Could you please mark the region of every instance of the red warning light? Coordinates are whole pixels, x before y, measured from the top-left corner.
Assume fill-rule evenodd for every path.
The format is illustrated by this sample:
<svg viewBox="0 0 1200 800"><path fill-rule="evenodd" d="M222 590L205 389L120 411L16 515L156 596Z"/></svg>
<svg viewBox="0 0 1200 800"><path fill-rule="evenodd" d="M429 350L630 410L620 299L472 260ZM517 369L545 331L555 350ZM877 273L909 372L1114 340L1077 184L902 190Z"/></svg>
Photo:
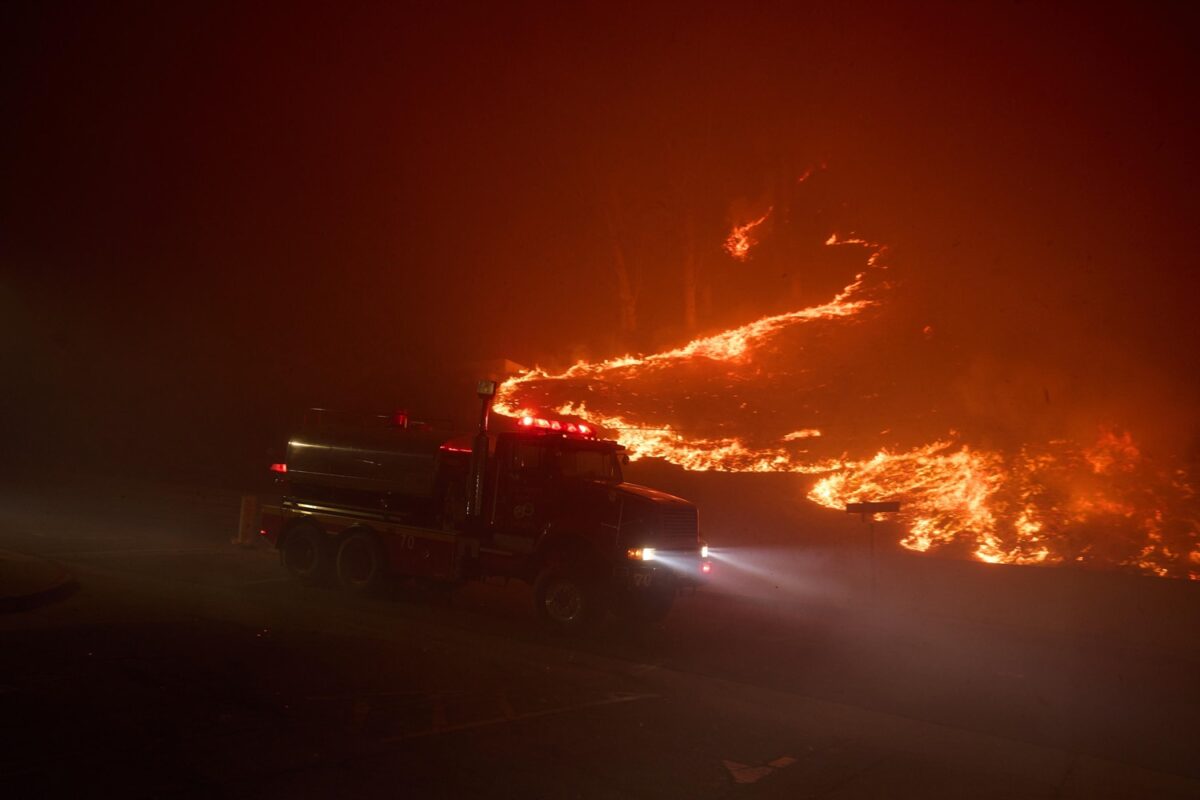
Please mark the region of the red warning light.
<svg viewBox="0 0 1200 800"><path fill-rule="evenodd" d="M562 422L557 420L549 420L529 415L524 415L517 420L520 427L532 429L534 428L549 431L591 437L595 435L593 429L588 425L581 423Z"/></svg>
<svg viewBox="0 0 1200 800"><path fill-rule="evenodd" d="M287 472L287 467L286 463L273 463L270 467L270 471L282 474Z"/></svg>

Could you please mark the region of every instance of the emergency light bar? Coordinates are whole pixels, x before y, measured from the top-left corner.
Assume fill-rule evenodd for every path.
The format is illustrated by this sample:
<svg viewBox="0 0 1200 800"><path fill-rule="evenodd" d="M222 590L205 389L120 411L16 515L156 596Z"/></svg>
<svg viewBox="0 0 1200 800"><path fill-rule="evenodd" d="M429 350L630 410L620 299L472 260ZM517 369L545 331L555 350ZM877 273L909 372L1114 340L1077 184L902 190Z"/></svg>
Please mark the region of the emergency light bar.
<svg viewBox="0 0 1200 800"><path fill-rule="evenodd" d="M589 425L582 423L561 422L557 420L551 420L525 415L519 420L519 424L522 428L589 437L595 437L595 432Z"/></svg>

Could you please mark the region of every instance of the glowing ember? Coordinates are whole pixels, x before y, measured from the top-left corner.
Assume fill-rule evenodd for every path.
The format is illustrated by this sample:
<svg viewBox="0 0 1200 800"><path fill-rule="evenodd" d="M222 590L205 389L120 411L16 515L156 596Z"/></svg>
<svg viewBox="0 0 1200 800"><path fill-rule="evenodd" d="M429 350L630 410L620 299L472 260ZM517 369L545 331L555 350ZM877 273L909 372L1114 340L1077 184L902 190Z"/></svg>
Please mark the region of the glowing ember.
<svg viewBox="0 0 1200 800"><path fill-rule="evenodd" d="M767 220L773 209L769 208L762 216L740 225L735 225L732 229L724 244L724 248L728 254L738 261L744 261L749 257L750 249L758 242L753 232Z"/></svg>
<svg viewBox="0 0 1200 800"><path fill-rule="evenodd" d="M844 238L835 233L829 236L825 242L826 246L849 245L856 245L866 247L876 251L883 249L882 246L860 237L852 236Z"/></svg>
<svg viewBox="0 0 1200 800"><path fill-rule="evenodd" d="M535 368L503 382L496 397L495 411L510 416L536 415L540 408L581 419L614 433L634 458L658 458L694 471L779 472L820 475L806 495L810 501L840 511L850 502L899 499L905 534L899 544L915 552L941 551L991 563L1024 564L1082 564L1129 567L1153 575L1200 579L1200 504L1185 472L1147 460L1128 433L1109 428L1087 445L1063 440L1023 445L1010 450L972 446L954 431L927 445L879 449L876 443L861 458L829 450L831 436L826 428L794 426L824 418L818 404L800 405L803 417L764 441L750 435L745 401L734 406L739 414L714 424L711 414L696 411L704 379L721 383L704 395L709 403L735 398L735 387L765 372L778 339L812 329L816 338L802 339L798 350L810 355L813 340L828 340L841 327L855 323L879 306L885 248L862 238L831 236L827 246L858 246L868 250L867 269L827 303L771 316L655 354L625 356L597 362L581 361L558 374ZM684 435L698 420L721 435ZM663 402L663 386L684 395L679 406ZM824 448L824 456L803 448Z"/></svg>

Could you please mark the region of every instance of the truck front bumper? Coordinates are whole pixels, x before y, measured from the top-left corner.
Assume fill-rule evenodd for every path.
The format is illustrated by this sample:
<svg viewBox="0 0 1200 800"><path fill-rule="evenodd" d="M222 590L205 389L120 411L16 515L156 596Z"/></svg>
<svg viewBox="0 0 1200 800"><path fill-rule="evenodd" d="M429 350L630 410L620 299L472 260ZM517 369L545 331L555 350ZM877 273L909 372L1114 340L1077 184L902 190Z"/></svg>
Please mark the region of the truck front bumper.
<svg viewBox="0 0 1200 800"><path fill-rule="evenodd" d="M657 551L651 560L630 559L616 568L614 576L618 585L629 590L694 588L706 584L712 569L712 562L707 558L701 557L699 551Z"/></svg>

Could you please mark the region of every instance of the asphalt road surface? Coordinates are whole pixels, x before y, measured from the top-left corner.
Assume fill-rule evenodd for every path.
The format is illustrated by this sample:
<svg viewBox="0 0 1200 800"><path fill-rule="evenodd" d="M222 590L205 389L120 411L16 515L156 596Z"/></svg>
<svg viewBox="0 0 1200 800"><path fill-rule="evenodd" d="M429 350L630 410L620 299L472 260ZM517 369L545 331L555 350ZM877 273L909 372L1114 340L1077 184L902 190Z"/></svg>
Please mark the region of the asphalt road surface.
<svg viewBox="0 0 1200 800"><path fill-rule="evenodd" d="M639 631L611 625L585 641L561 641L540 633L525 586L472 584L452 593L401 584L388 598L371 601L286 580L273 551L232 546L239 497L226 491L114 481L11 486L0 492L0 548L56 559L77 575L79 591L51 606L0 616L0 786L6 796L152 796L661 798L1001 798L1200 797L1200 663L1194 647L1175 650L974 623L953 617L900 613L879 604L848 604L795 593L778 598L744 591L754 566L742 564L738 585L721 583L681 599L663 626Z"/></svg>

